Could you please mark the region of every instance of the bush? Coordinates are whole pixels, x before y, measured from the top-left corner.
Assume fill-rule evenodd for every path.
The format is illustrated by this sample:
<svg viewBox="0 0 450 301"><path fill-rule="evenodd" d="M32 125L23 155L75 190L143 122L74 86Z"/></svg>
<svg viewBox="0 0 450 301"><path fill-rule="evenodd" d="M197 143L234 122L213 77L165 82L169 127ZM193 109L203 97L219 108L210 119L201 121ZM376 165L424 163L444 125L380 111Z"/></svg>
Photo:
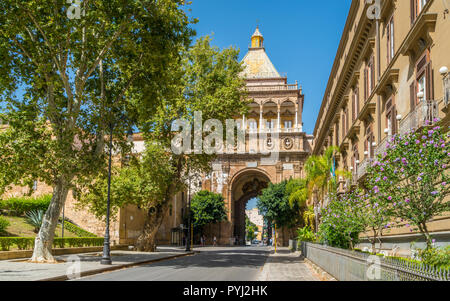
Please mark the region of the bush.
<svg viewBox="0 0 450 301"><path fill-rule="evenodd" d="M27 221L28 223L34 227L34 232L37 233L39 232L40 227L41 227L44 215L44 211L42 210L33 210L26 213Z"/></svg>
<svg viewBox="0 0 450 301"><path fill-rule="evenodd" d="M433 266L440 268L450 268L450 246L446 246L448 247L442 249L436 248L432 248L423 250L419 250L419 256L422 261L427 264Z"/></svg>
<svg viewBox="0 0 450 301"><path fill-rule="evenodd" d="M53 248L64 248L68 246L72 248L75 247L85 247L102 246L104 242L104 238L94 237L83 237L81 238L55 238L53 244ZM33 250L35 238L31 237L0 237L0 249L3 251L10 251L11 247L16 246L20 250Z"/></svg>
<svg viewBox="0 0 450 301"><path fill-rule="evenodd" d="M0 210L5 210L9 211L8 215L15 216L23 216L27 212L34 210L41 210L45 212L48 208L51 201L52 195L45 195L35 198L26 197L16 198L12 198L5 200L0 200Z"/></svg>
<svg viewBox="0 0 450 301"><path fill-rule="evenodd" d="M6 232L6 228L10 225L9 221L4 218L0 216L0 235Z"/></svg>
<svg viewBox="0 0 450 301"><path fill-rule="evenodd" d="M71 232L79 237L97 237L96 235L77 226L65 220L64 223L64 229L65 229Z"/></svg>
<svg viewBox="0 0 450 301"><path fill-rule="evenodd" d="M321 243L334 247L345 249L350 249L350 244L347 236L342 233L338 231L329 224L321 224L319 227L319 239ZM349 233L354 246L359 242L359 233Z"/></svg>
<svg viewBox="0 0 450 301"><path fill-rule="evenodd" d="M309 226L303 228L299 228L297 231L298 237L297 237L299 241L308 242L314 242L318 239L317 238L315 234Z"/></svg>

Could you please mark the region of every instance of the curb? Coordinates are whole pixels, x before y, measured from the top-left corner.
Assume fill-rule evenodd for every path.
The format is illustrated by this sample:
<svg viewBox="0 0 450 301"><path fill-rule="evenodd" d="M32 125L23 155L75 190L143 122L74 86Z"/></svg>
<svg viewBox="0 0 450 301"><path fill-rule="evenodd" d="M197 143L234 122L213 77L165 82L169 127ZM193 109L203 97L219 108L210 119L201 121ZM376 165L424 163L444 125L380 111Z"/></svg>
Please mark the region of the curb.
<svg viewBox="0 0 450 301"><path fill-rule="evenodd" d="M133 267L146 264L158 262L166 260L170 260L183 257L195 255L200 252L195 251L194 252L184 253L186 254L175 255L167 257L142 261L126 264L110 267L103 268L92 270L85 271L80 273L80 278L83 277L99 274L112 271ZM36 280L37 281L66 281L71 279L66 275L58 276L44 279Z"/></svg>

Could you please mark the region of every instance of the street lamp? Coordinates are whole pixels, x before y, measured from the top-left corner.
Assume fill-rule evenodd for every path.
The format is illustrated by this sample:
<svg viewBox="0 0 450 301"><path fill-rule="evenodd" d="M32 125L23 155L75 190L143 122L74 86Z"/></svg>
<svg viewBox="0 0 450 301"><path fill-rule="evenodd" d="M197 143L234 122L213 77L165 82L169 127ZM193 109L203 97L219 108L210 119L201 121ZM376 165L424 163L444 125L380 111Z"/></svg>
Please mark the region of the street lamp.
<svg viewBox="0 0 450 301"><path fill-rule="evenodd" d="M190 172L189 166L189 162L188 165L188 189L188 227L187 231L186 248L185 252L190 252L191 250L191 207L191 197L190 188L191 190L190 176L189 172Z"/></svg>
<svg viewBox="0 0 450 301"><path fill-rule="evenodd" d="M115 124L111 121L109 124L110 135L109 146L109 154L108 173L108 177L107 200L106 223L105 235L104 240L103 255L101 261L101 265L111 265L112 263L110 252L110 202L111 180L112 156L113 131L115 126ZM128 132L128 140L132 139L132 128ZM122 120L126 118L123 115L120 119Z"/></svg>

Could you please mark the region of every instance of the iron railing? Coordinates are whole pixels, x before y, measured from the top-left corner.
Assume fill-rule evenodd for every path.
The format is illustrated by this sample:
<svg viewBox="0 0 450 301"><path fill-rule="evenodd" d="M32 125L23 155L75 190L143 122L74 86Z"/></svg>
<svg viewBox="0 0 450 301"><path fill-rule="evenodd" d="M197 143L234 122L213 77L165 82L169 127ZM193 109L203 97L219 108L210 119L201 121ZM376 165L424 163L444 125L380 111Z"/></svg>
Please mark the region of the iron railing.
<svg viewBox="0 0 450 301"><path fill-rule="evenodd" d="M387 145L392 136L388 135L382 140L375 150L375 156L381 155L386 152L387 148Z"/></svg>
<svg viewBox="0 0 450 301"><path fill-rule="evenodd" d="M407 115L406 118L401 121L399 127L399 134L403 135L411 131L417 130L422 127L433 123L434 119L438 117L438 101L428 100L426 101L421 101L416 107L416 108Z"/></svg>
<svg viewBox="0 0 450 301"><path fill-rule="evenodd" d="M359 165L358 163L357 172L357 180L358 180L364 176L367 172L367 167L368 169L369 165L372 161L372 159L370 158L365 158Z"/></svg>
<svg viewBox="0 0 450 301"><path fill-rule="evenodd" d="M303 256L307 258L331 275L340 281L450 281L450 269L438 268L421 263L417 263L396 258L388 257L375 256L365 253L341 249L312 243L302 242L300 248Z"/></svg>
<svg viewBox="0 0 450 301"><path fill-rule="evenodd" d="M296 84L290 84L286 85L263 85L247 86L247 91L251 92L258 91L256 92L263 91L281 91L298 90L298 85Z"/></svg>

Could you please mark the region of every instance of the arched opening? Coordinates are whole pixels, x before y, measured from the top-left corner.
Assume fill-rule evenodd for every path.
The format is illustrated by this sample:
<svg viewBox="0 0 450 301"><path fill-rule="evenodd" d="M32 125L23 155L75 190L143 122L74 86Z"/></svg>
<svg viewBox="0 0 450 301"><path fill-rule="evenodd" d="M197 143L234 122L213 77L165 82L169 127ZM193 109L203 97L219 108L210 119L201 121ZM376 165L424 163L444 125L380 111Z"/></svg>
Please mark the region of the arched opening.
<svg viewBox="0 0 450 301"><path fill-rule="evenodd" d="M262 190L268 187L269 182L271 182L270 178L265 172L258 169L250 169L242 171L232 182L231 190L232 202L232 222L233 226L232 233L237 240L238 244L242 245L245 244L245 212L248 201L261 195Z"/></svg>

